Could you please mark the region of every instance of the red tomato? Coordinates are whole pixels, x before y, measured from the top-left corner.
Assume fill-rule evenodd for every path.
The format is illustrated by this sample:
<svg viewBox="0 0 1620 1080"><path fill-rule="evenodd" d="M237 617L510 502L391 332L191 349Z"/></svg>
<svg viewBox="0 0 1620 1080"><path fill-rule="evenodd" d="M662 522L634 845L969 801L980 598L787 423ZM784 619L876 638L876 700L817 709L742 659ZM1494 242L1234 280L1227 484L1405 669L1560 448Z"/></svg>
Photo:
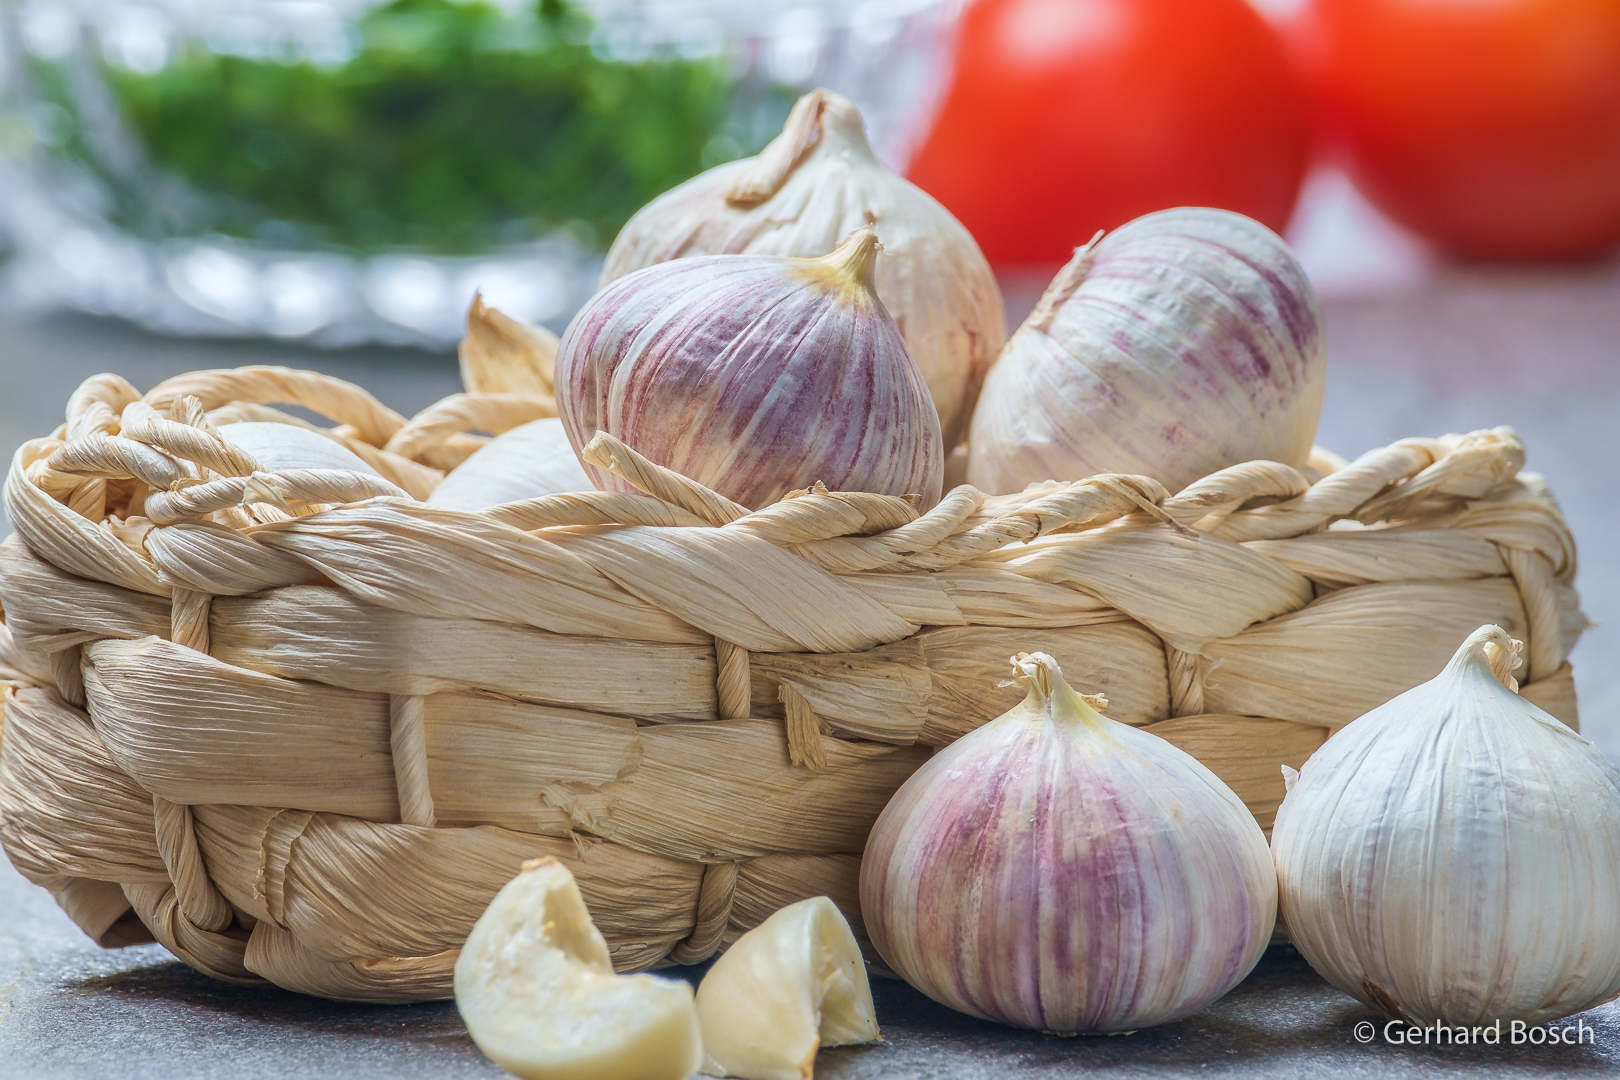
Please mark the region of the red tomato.
<svg viewBox="0 0 1620 1080"><path fill-rule="evenodd" d="M1342 137L1350 169L1364 193L1390 216L1454 254L1472 258L1546 260L1595 257L1620 245L1620 0L1315 0L1303 37L1329 122Z"/></svg>
<svg viewBox="0 0 1620 1080"><path fill-rule="evenodd" d="M976 0L963 16L954 77L936 124L910 166L909 177L940 200L972 231L990 261L1005 266L1061 263L1098 229L1112 229L1144 213L1180 205L1214 206L1245 213L1280 231L1287 224L1308 161L1309 126L1302 88L1280 40L1244 0Z"/></svg>

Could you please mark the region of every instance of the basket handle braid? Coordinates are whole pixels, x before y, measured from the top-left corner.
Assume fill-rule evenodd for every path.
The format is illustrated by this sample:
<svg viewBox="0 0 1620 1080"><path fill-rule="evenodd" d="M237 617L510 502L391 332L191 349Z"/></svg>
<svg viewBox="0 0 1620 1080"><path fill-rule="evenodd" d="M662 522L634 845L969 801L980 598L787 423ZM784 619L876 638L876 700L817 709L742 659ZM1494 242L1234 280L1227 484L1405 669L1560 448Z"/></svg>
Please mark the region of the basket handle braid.
<svg viewBox="0 0 1620 1080"><path fill-rule="evenodd" d="M179 396L190 395L197 397L206 411L236 401L258 404L298 405L353 428L357 438L380 448L405 424L404 418L355 384L316 372L264 365L231 369L215 369L192 372L169 379L149 391L144 400L156 410L165 411Z"/></svg>
<svg viewBox="0 0 1620 1080"><path fill-rule="evenodd" d="M189 423L163 417L150 405L143 401L132 402L125 408L121 423L123 437L164 451L175 457L190 461L221 476L247 476L260 468L255 458L220 435L200 411L200 402L194 397L182 396L171 402L170 411L198 422Z"/></svg>
<svg viewBox="0 0 1620 1080"><path fill-rule="evenodd" d="M1306 477L1298 470L1284 464L1265 460L1256 460L1227 467L1196 481L1165 501L1164 510L1174 519L1206 532L1243 504L1257 498L1271 498L1281 501L1296 498L1309 490L1310 484Z"/></svg>
<svg viewBox="0 0 1620 1080"><path fill-rule="evenodd" d="M117 432L121 412L129 403L140 399L139 391L123 377L115 374L103 373L85 379L70 397L66 410L67 440L73 441L95 433L112 434Z"/></svg>
<svg viewBox="0 0 1620 1080"><path fill-rule="evenodd" d="M146 499L146 516L156 525L167 525L248 503L264 503L292 512L296 507L323 504L348 504L380 496L410 499L405 491L383 478L363 473L333 469L309 469L274 472L256 472L249 476L225 477L171 491L156 492Z"/></svg>
<svg viewBox="0 0 1620 1080"><path fill-rule="evenodd" d="M598 431L579 454L582 462L610 472L651 496L689 511L713 525L724 525L749 515L750 511L722 495L675 471L651 462L617 438L604 431Z"/></svg>

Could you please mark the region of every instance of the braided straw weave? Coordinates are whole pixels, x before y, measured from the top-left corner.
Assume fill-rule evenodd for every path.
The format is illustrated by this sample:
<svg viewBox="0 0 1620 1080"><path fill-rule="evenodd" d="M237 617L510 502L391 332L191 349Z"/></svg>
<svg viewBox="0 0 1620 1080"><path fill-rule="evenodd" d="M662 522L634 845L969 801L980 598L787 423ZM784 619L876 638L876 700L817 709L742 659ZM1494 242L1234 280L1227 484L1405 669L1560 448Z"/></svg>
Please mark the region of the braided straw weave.
<svg viewBox="0 0 1620 1080"><path fill-rule="evenodd" d="M191 966L226 981L262 981L337 999L396 1001L448 996L456 950L489 900L527 858L553 854L572 868L622 971L705 959L786 902L828 893L860 932L857 855L886 799L933 751L1014 704L1005 661L1020 649L1053 653L1078 689L1107 694L1114 717L1156 732L1208 763L1268 827L1283 792L1279 763L1297 766L1339 725L1436 673L1468 632L1492 621L1528 643L1523 694L1571 724L1577 719L1568 652L1581 630L1571 533L1510 429L1397 442L1317 479L1268 461L1228 468L1172 496L1146 477L1104 475L991 499L962 486L921 517L905 499L813 489L753 513L601 436L586 455L647 494L560 494L468 514L415 501L480 443L467 430L499 431L553 410L543 387L456 395L409 423L355 386L311 373L264 367L187 374L142 396L115 375L92 378L70 400L66 425L16 452L5 488L15 534L0 547L5 719L0 750L0 836L12 862L105 946L157 940ZM380 475L331 470L266 471L215 429L237 419L303 424L275 404L305 406L342 425L325 431Z"/></svg>

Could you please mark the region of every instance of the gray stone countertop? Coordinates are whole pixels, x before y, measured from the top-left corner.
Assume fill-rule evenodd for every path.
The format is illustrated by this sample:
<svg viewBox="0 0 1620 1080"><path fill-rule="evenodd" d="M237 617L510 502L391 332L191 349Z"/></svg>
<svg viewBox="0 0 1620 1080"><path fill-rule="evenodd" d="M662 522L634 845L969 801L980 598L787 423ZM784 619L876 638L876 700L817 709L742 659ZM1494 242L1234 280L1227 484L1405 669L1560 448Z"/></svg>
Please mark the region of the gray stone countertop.
<svg viewBox="0 0 1620 1080"><path fill-rule="evenodd" d="M57 911L49 896L0 864L0 1077L36 1080L215 1080L385 1080L503 1076L473 1045L452 1001L389 1007L339 1004L274 989L218 983L182 965L156 944L107 953L91 944ZM1223 999L1187 1020L1127 1035L1067 1038L1011 1029L954 1013L895 980L873 980L874 997L885 1039L881 1045L824 1049L816 1062L817 1080L996 1080L1007 1077L1190 1075L1349 1077L1454 1075L1486 1068L1503 1077L1620 1073L1620 1003L1611 1003L1557 1024L1590 1041L1575 1045L1392 1045L1384 1041L1379 1016L1324 983L1290 947L1277 945L1242 984ZM1357 1042L1357 1025L1372 1024L1373 1041ZM699 979L702 967L664 972Z"/></svg>
<svg viewBox="0 0 1620 1080"><path fill-rule="evenodd" d="M1319 443L1348 456L1402 437L1511 424L1526 438L1530 468L1547 474L1581 546L1580 587L1587 613L1602 625L1588 633L1573 655L1585 734L1620 760L1620 485L1613 462L1620 415L1620 270L1612 266L1554 272L1441 271L1394 289L1334 295L1325 300L1332 366ZM279 991L219 984L188 970L155 945L104 953L83 937L47 897L0 861L0 1078L342 1078L500 1075L473 1047L451 1002L392 1007L339 1005ZM824 1051L816 1076L907 1078L1221 1073L1266 1076L1463 1074L1487 1067L1497 1075L1620 1074L1620 1003L1603 1006L1576 1018L1593 1032L1585 1046L1399 1046L1355 1041L1355 1024L1377 1017L1321 981L1291 949L1279 947L1229 996L1186 1021L1125 1037L1065 1039L1011 1030L950 1013L897 982L875 984L884 1045ZM0 442L5 450L56 425L71 387L91 373L116 370L143 388L181 370L265 362L315 367L358 381L407 414L458 388L453 357L398 350L316 354L273 343L172 342L92 320L59 318L39 323L0 320ZM1008 299L1015 315L1034 301L1014 289Z"/></svg>

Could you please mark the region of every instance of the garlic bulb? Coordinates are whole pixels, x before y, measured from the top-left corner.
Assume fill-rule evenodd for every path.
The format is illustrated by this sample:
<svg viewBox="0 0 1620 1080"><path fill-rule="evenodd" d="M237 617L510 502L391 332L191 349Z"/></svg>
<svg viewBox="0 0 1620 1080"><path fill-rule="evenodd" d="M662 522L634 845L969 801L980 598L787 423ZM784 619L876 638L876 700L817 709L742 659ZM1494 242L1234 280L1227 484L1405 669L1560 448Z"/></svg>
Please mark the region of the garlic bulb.
<svg viewBox="0 0 1620 1080"><path fill-rule="evenodd" d="M701 1066L702 1043L690 984L644 975L619 976L613 972L606 942L593 925L571 872L550 857L523 863L522 872L496 895L469 935L454 967L455 1000L476 1045L505 1070L530 1080L683 1080Z"/></svg>
<svg viewBox="0 0 1620 1080"><path fill-rule="evenodd" d="M335 440L297 425L262 421L244 421L221 425L218 429L220 435L235 446L253 456L262 470L279 471L302 469L340 469L376 476L376 471L350 450Z"/></svg>
<svg viewBox="0 0 1620 1080"><path fill-rule="evenodd" d="M1316 971L1338 988L1394 1019L1461 1026L1520 1020L1533 1025L1583 1010L1620 995L1620 770L1583 738L1517 694L1510 674L1520 646L1499 627L1486 625L1468 638L1440 674L1346 725L1304 764L1279 809L1273 835L1283 914L1292 941Z"/></svg>
<svg viewBox="0 0 1620 1080"><path fill-rule="evenodd" d="M786 906L736 941L713 965L700 985L695 999L707 1053L704 1073L755 1080L810 1080L818 1048L880 1041L864 960L848 923L830 899L822 895Z"/></svg>
<svg viewBox="0 0 1620 1080"><path fill-rule="evenodd" d="M549 418L532 421L497 436L446 476L433 491L427 502L431 505L471 511L544 495L595 489L574 452L560 420Z"/></svg>
<svg viewBox="0 0 1620 1080"><path fill-rule="evenodd" d="M1312 447L1325 387L1326 357L1323 321L1309 281L1282 239L1252 219L1222 210L1187 208L1151 213L1078 250L1007 345L989 376L972 421L968 481L990 494L1018 492L1034 481L1079 479L1105 471L1149 475L1173 492L1223 467L1259 458L1305 467Z"/></svg>
<svg viewBox="0 0 1620 1080"><path fill-rule="evenodd" d="M872 266L880 247L873 229L854 232L834 253L814 260L726 254L658 264L618 280L600 292L576 315L564 334L557 358L558 407L576 453L601 429L648 457L755 510L820 480L833 490L919 495L922 509L935 504L941 495L943 455L938 421L921 374L871 286ZM630 490L612 474L590 465L588 472L604 490Z"/></svg>
<svg viewBox="0 0 1620 1080"><path fill-rule="evenodd" d="M971 234L936 200L883 165L869 147L860 113L851 102L824 89L800 97L779 136L757 157L718 166L660 196L637 213L622 230L607 255L601 286L640 268L685 256L742 253L802 257L824 256L855 228L874 223L884 242L884 258L876 269L876 291L897 323L934 399L947 450L963 438L982 380L1006 338L1005 311L995 278Z"/></svg>
<svg viewBox="0 0 1620 1080"><path fill-rule="evenodd" d="M959 1011L1013 1025L1064 1033L1132 1030L1181 1018L1209 1004L1239 982L1258 961L1274 927L1277 883L1262 831L1241 800L1203 765L1159 737L1106 718L1068 686L1052 657L1036 652L1013 658L1014 669L1029 694L1017 707L940 751L898 790L870 833L861 868L860 893L867 932L887 964L923 993Z"/></svg>

